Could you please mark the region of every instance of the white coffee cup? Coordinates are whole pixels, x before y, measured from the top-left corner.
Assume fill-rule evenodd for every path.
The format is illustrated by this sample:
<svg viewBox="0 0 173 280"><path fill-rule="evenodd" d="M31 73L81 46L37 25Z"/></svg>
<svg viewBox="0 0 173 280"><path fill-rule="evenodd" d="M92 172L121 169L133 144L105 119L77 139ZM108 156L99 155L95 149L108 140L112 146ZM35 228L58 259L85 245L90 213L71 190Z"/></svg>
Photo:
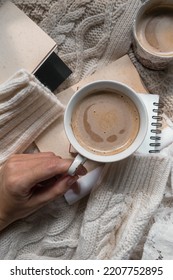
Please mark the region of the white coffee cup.
<svg viewBox="0 0 173 280"><path fill-rule="evenodd" d="M78 153L78 154L74 160L68 171L68 175L74 175L76 170L80 164L82 164L88 159L93 161L105 163L108 162L115 162L126 158L135 152L139 147L142 143L145 138L147 132L148 126L148 116L147 111L145 105L139 95L132 89L125 84L109 80L103 80L99 81L96 81L86 85L78 90L72 97L67 105L65 112L64 119L64 126L67 137L69 141L74 148ZM107 155L102 155L91 152L93 151L88 150L83 146L79 142L76 138L73 131L71 123L72 123L72 116L76 106L80 102L86 97L93 93L103 91L110 92L114 94L120 93L130 99L135 106L138 112L139 120L139 128L136 136L132 143L125 149L119 152ZM123 113L126 114L126 112Z"/></svg>

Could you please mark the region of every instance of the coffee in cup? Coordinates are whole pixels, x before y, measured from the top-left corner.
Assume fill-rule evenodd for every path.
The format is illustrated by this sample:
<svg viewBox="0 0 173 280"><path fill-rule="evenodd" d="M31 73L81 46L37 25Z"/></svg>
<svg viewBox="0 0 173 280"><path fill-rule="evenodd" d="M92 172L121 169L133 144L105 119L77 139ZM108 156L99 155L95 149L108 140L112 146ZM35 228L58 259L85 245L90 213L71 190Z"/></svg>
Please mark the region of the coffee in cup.
<svg viewBox="0 0 173 280"><path fill-rule="evenodd" d="M85 86L77 91L72 97L67 105L64 116L64 126L67 137L74 148L79 154L78 154L68 172L71 176L75 173L75 169L87 159L98 162L115 162L123 159L127 157L137 150L145 138L148 127L148 117L146 108L139 95L126 85L115 81L104 80L102 81L96 81Z"/></svg>
<svg viewBox="0 0 173 280"><path fill-rule="evenodd" d="M74 135L79 143L87 150L94 154L107 156L108 155L113 155L123 151L129 147L136 137L138 133L140 124L140 119L138 110L135 105L130 98L125 95L121 92L108 90L105 89L92 92L84 98L77 103L74 109L72 116L71 125Z"/></svg>
<svg viewBox="0 0 173 280"><path fill-rule="evenodd" d="M133 30L134 36L134 50L137 57L143 65L152 69L162 69L168 66L168 65L173 59L173 1L169 0L151 0L143 4L139 10L136 17Z"/></svg>

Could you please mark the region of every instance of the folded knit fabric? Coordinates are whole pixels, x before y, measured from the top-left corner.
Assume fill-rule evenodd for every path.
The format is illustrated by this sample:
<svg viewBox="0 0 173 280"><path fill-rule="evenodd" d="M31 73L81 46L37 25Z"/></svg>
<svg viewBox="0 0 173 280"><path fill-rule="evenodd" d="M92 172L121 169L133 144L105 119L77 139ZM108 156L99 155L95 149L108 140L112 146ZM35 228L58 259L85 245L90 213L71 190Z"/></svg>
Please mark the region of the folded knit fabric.
<svg viewBox="0 0 173 280"><path fill-rule="evenodd" d="M103 171L102 177L97 188L93 190L87 209L85 213L84 220L81 231L77 253L77 257L83 259L83 258L114 259L129 259L131 254L143 235L145 229L151 218L157 209L163 197L168 176L170 172L170 163L168 159L162 157L144 156L133 156L120 162L106 165Z"/></svg>
<svg viewBox="0 0 173 280"><path fill-rule="evenodd" d="M98 183L94 188L90 196L71 206L68 205L62 197L51 203L26 219L18 221L10 226L0 234L0 258L3 259L129 259L135 248L140 241L147 226L150 220L157 209L163 197L168 176L170 172L170 163L169 159L159 156L143 156L137 155L116 163L106 164L104 168L103 173Z"/></svg>
<svg viewBox="0 0 173 280"><path fill-rule="evenodd" d="M34 75L30 74L25 70L20 70L6 82L0 85L0 166L11 154L16 153L23 152L38 136L45 129L56 119L63 113L64 109L63 105L61 104L49 89L45 87L36 79Z"/></svg>

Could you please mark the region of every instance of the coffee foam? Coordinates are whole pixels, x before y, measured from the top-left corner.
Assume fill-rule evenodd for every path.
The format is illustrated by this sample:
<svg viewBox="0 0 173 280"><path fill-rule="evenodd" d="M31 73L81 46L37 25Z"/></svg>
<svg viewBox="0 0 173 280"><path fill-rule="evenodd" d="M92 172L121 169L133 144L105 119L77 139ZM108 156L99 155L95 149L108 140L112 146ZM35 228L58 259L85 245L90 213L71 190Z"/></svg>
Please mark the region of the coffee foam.
<svg viewBox="0 0 173 280"><path fill-rule="evenodd" d="M139 114L137 109L133 102L127 97L119 92L100 91L95 93L92 93L83 99L75 108L74 112L72 116L72 121L71 125L75 136L79 143L87 150L96 154L103 155L112 155L120 152L126 149L133 142L136 137L138 133L140 122Z"/></svg>
<svg viewBox="0 0 173 280"><path fill-rule="evenodd" d="M159 7L161 8L157 8L150 10L152 11L147 12L143 15L138 23L137 34L137 36L142 45L143 45L145 49L148 49L148 51L160 54L166 55L170 55L173 51L173 9L164 7Z"/></svg>

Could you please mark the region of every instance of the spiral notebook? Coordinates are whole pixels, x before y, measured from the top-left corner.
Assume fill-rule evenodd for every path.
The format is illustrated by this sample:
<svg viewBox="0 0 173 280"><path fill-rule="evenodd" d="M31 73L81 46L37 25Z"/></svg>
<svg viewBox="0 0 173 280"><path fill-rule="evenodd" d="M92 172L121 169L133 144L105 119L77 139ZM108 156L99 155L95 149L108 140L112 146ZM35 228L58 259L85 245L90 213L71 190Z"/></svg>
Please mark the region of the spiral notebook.
<svg viewBox="0 0 173 280"><path fill-rule="evenodd" d="M140 96L145 105L148 113L148 118L149 122L148 129L146 136L142 144L137 151L137 152L145 154L152 153L158 153L160 150L161 141L161 137L162 129L161 131L162 123L162 105L159 101L159 95L153 94L140 94Z"/></svg>

